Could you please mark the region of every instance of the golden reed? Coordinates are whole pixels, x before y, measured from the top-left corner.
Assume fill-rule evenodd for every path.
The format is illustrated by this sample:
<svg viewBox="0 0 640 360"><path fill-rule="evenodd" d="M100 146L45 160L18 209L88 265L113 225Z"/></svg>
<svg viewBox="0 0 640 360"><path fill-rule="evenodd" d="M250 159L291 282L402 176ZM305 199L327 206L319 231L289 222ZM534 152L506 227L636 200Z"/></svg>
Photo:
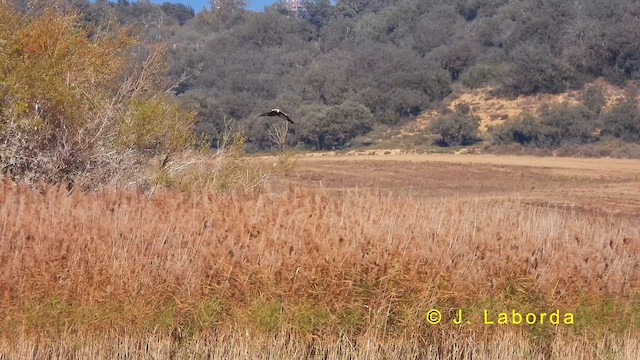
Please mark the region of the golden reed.
<svg viewBox="0 0 640 360"><path fill-rule="evenodd" d="M152 336L177 344L188 342L201 348L206 338L219 345L225 335L237 339L243 328L266 342L270 334L284 334L321 349L343 338L355 343L354 354L369 340L378 348L399 341L418 355L427 349L486 346L507 333L541 351L606 334L625 340L637 329L640 268L640 223L634 217L610 216L548 207L530 206L517 199L502 201L420 199L366 191L348 191L338 194L295 187L276 194L244 195L239 194L158 192L150 198L132 191L67 192L66 188L42 185L37 190L5 180L0 189L0 312L6 352L17 351L20 344L38 344L43 333L52 339L73 336L106 345L107 339L98 340L103 333L116 342L131 336L139 342ZM481 320L485 310L496 324L501 313L551 313L557 311L574 315L574 324L484 325ZM424 314L434 308L450 320L461 310L470 324L429 324ZM636 346L624 341L618 347ZM590 347L577 347L590 354Z"/></svg>

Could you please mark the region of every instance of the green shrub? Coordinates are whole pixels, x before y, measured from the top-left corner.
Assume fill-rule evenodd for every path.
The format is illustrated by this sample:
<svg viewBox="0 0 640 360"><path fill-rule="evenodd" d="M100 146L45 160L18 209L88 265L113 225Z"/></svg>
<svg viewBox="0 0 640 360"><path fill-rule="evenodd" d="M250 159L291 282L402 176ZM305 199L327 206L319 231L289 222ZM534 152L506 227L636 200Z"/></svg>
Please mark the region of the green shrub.
<svg viewBox="0 0 640 360"><path fill-rule="evenodd" d="M562 144L585 144L598 140L596 116L589 109L582 105L558 104L560 105L546 106L541 109L539 119L535 119L532 115L526 114L513 121L508 121L498 126L494 127L491 131L493 142L497 144L506 144L511 142L538 147L556 147Z"/></svg>
<svg viewBox="0 0 640 360"><path fill-rule="evenodd" d="M125 148L133 148L143 153L156 154L163 151L180 150L193 143L194 139L192 130L195 122L195 113L185 111L174 101L167 96L148 99L134 99L129 106L128 110L118 121L118 144Z"/></svg>
<svg viewBox="0 0 640 360"><path fill-rule="evenodd" d="M584 105L591 111L597 114L601 112L604 107L606 103L606 99L604 89L601 87L596 85L592 85L585 88L581 93L581 100Z"/></svg>
<svg viewBox="0 0 640 360"><path fill-rule="evenodd" d="M601 114L602 126L602 134L627 141L640 142L640 113L638 109L638 105L636 101L627 101L614 106L609 110Z"/></svg>
<svg viewBox="0 0 640 360"><path fill-rule="evenodd" d="M339 105L334 106L308 105L301 107L300 111L303 115L296 135L299 140L317 149L333 149L348 146L348 142L357 136L362 135L371 130L373 123L373 116L370 110L362 104L351 101L347 101Z"/></svg>
<svg viewBox="0 0 640 360"><path fill-rule="evenodd" d="M478 88L485 85L492 80L494 76L491 66L484 64L476 64L468 69L462 74L461 79L462 84L467 87L471 89Z"/></svg>
<svg viewBox="0 0 640 360"><path fill-rule="evenodd" d="M542 124L530 114L524 114L517 119L507 121L500 125L494 127L490 130L494 144L502 144L517 143L522 145L526 145L538 147L549 147L554 145L553 131L549 127Z"/></svg>
<svg viewBox="0 0 640 360"><path fill-rule="evenodd" d="M535 44L529 44L525 43L511 51L511 60L510 69L507 75L502 79L503 89L508 93L515 96L523 94L548 93L559 93L565 91L571 81L572 73L571 69L565 64L555 57L549 47Z"/></svg>
<svg viewBox="0 0 640 360"><path fill-rule="evenodd" d="M573 105L565 103L561 104L543 107L540 112L540 121L541 125L545 126L544 134L550 146L557 146L563 143L585 144L597 140L596 129L597 124L595 115L584 105Z"/></svg>
<svg viewBox="0 0 640 360"><path fill-rule="evenodd" d="M452 146L469 145L479 140L478 132L480 123L479 118L472 114L467 104L460 104L453 113L441 116L435 120L430 127L430 131L441 136L440 144L444 146Z"/></svg>

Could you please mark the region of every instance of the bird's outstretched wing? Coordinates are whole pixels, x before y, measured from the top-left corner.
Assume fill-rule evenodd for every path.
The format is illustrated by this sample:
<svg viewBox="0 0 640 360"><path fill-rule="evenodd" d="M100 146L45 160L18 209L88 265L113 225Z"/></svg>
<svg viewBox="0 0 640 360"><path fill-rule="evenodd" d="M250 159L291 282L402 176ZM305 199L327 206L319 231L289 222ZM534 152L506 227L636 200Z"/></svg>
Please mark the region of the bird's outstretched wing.
<svg viewBox="0 0 640 360"><path fill-rule="evenodd" d="M274 116L278 116L283 118L292 124L295 124L295 122L290 118L288 114L279 109L273 109L269 111L259 115L260 116L270 116L270 117Z"/></svg>
<svg viewBox="0 0 640 360"><path fill-rule="evenodd" d="M280 111L278 115L286 119L289 123L294 124L296 123L285 113L281 111Z"/></svg>

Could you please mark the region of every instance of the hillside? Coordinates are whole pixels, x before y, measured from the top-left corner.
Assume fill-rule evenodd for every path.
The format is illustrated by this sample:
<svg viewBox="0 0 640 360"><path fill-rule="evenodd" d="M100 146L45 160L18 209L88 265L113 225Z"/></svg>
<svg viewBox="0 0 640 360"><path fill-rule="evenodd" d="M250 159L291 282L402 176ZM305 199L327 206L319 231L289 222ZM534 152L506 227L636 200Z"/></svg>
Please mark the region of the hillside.
<svg viewBox="0 0 640 360"><path fill-rule="evenodd" d="M504 97L541 96L571 93L598 79L623 88L640 76L639 46L640 28L637 21L640 7L634 0L623 0L604 3L590 0L570 1L485 0L481 1L362 0L308 0L301 11L293 11L278 3L259 13L244 10L242 1L222 1L212 10L195 14L189 8L154 6L148 3L127 1L86 3L81 8L88 22L96 25L111 12L122 22L142 29L144 39L169 45L169 63L172 77L183 80L175 89L182 102L198 111L198 131L206 136L212 146L217 146L230 120L254 141L247 145L250 151L277 149L279 144L268 134L275 124L255 117L266 108L279 107L292 114L299 124L290 130L286 145L303 150L326 150L349 147L354 139L382 126L394 128L428 111L441 108L452 92L459 93L461 88L472 97L459 101L482 102L491 100L474 92L489 87ZM514 116L511 106L500 101L488 115L492 121ZM525 107L518 101L513 105L518 109Z"/></svg>
<svg viewBox="0 0 640 360"><path fill-rule="evenodd" d="M157 5L144 1L72 1L81 14L87 27L103 28L104 22L114 18L140 32L140 38L169 48L167 62L175 92L183 104L198 112L197 132L216 148L230 127L252 139L247 146L249 151L275 150L284 146L301 150L326 150L346 148L354 144L353 139L385 127L396 129L418 117L418 124L424 123L422 114L457 104L449 97L453 93L461 102L486 104L489 109L474 110L481 119L481 131L490 122L512 118L522 109L529 110L528 97L540 100L570 98L587 84L603 79L612 86L623 88L640 78L639 44L640 28L637 21L640 6L633 0L620 0L605 3L591 0L567 1L497 0L470 1L374 0L306 0L300 10L294 11L282 4L276 4L259 13L246 10L244 1L217 1L214 10L196 13L186 6L166 4ZM289 129L285 145L270 135L278 124L256 116L273 107L282 108L296 119L297 127ZM635 142L640 136L640 125L632 124L634 136L605 134L625 142ZM556 147L576 142L572 138L555 140L545 146ZM29 1L15 0L19 8L34 15ZM486 95L487 90L514 101L493 100Z"/></svg>
<svg viewBox="0 0 640 360"><path fill-rule="evenodd" d="M581 122L580 126L590 127L594 137L588 141L596 147L605 147L613 141L619 143L620 147L631 149L638 148L633 144L625 144L610 135L607 129L611 122L610 118L631 103L631 114L619 114L621 118L625 116L629 118L630 126L638 128L637 108L635 104L640 100L635 86L624 87L612 84L604 79L597 79L580 88L556 94L536 94L513 97L501 95L496 86L486 86L475 89L469 89L462 86L455 86L453 92L443 100L440 107L426 111L398 127L384 127L356 139L354 143L360 145L366 145L365 149L354 152L367 153L366 147L374 149L385 149L379 153L398 152L391 149L403 149L407 151L425 149L430 152L438 150L432 146L436 141L437 135L432 134L432 125L439 119L446 118L448 114L455 113L458 106L468 105L471 113L478 121L478 138L483 141L485 153L488 147L496 143L494 136L502 131L508 131L516 124L520 124L530 119L541 127L546 126L545 122L556 119L555 127L563 127L562 122ZM596 105L588 95L595 92L602 97L597 100L602 104ZM552 149L556 147L542 144L521 144L535 147ZM583 112L576 120L574 114L565 119L561 114ZM581 145L566 134L568 144ZM626 120L618 119L621 123ZM516 139L509 140L517 143ZM474 151L481 151L476 147Z"/></svg>
<svg viewBox="0 0 640 360"><path fill-rule="evenodd" d="M530 113L538 116L540 108L545 105L567 103L573 105L582 104L580 90L572 90L557 94L521 95L515 98L495 95L495 87L488 86L471 90L460 87L442 103L448 110L454 111L456 105L464 103L469 104L474 114L480 118L480 129L484 134L489 127L502 124L505 120L518 118L522 113ZM602 79L598 79L592 83L584 86L596 86L604 90L605 101L604 110L609 109L615 105L626 101L629 97L623 88L612 84ZM443 111L428 110L418 116L402 128L400 136L412 135L420 131L425 131L436 117L443 115ZM640 99L637 95L635 99Z"/></svg>

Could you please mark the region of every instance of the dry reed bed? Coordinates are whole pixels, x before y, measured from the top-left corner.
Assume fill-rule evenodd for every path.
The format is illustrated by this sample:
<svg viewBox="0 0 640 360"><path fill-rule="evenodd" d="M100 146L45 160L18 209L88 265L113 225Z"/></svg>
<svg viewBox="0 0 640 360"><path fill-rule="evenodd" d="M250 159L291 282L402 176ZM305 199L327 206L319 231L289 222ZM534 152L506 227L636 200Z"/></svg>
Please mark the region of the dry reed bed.
<svg viewBox="0 0 640 360"><path fill-rule="evenodd" d="M129 191L67 194L66 189L44 186L35 191L7 181L0 188L0 313L5 337L18 338L33 331L62 333L107 328L118 333L149 331L175 335L249 324L266 333L286 329L311 333L391 334L409 337L443 329L425 326L424 312L432 306L450 312L460 307L478 309L492 305L496 310L547 311L577 311L576 323L586 329L593 325L623 333L637 325L640 270L640 224L637 218L608 216L524 205L517 198L508 201L428 200L357 191L336 195L294 187L283 193L254 196L210 193L191 196L175 192L158 193L152 198ZM625 318L624 327L611 322L613 318ZM587 319L604 313L609 319ZM487 326L480 331L490 334L495 331ZM600 304L622 304L604 309Z"/></svg>
<svg viewBox="0 0 640 360"><path fill-rule="evenodd" d="M577 340L555 339L543 352L532 346L529 340L514 334L508 334L490 341L475 341L471 338L465 339L450 337L441 344L426 344L417 339L399 342L365 336L356 342L345 337L336 338L331 342L313 342L297 341L286 335L278 336L255 336L244 333L233 333L215 338L203 337L177 347L172 339L152 336L143 340L129 337L90 336L79 338L67 337L64 342L49 342L46 347L30 338L19 344L7 358L31 359L36 358L57 359L163 359L176 358L180 359L201 358L224 359L322 359L326 360L343 359L412 359L501 360L522 359L541 360L550 358L579 360L586 359L603 359L636 360L640 349L640 341L636 338L628 337L620 339L605 338L591 342ZM3 347L0 343L0 359L3 359Z"/></svg>

